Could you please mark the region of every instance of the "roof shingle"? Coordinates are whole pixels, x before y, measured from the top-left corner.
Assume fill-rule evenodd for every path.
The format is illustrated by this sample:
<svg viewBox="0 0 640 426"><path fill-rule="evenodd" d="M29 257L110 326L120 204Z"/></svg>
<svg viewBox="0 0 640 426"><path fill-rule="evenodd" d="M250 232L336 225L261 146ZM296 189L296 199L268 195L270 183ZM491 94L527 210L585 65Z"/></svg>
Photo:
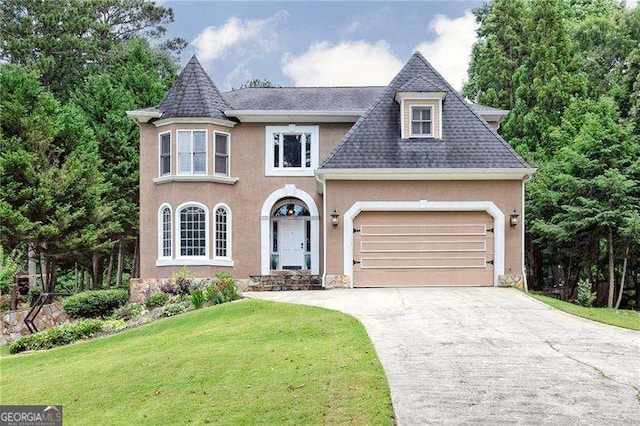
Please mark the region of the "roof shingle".
<svg viewBox="0 0 640 426"><path fill-rule="evenodd" d="M229 104L222 96L213 82L194 55L187 64L172 87L169 92L157 107L162 113L161 119L179 117L210 117L218 119L228 120L223 111L230 108Z"/></svg>
<svg viewBox="0 0 640 426"><path fill-rule="evenodd" d="M332 151L320 166L324 169L393 168L529 168L527 164L491 127L432 67L421 54L416 53ZM441 139L429 138L404 139L400 138L400 105L394 100L397 91L433 91L434 88L448 93L442 104L442 135Z"/></svg>

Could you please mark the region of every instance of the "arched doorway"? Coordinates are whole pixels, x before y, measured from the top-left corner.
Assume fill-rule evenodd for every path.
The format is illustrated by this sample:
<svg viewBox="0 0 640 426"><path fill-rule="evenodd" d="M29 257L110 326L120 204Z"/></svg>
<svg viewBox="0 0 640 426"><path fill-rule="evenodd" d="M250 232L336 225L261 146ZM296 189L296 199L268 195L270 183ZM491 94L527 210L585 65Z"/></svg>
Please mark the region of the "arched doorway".
<svg viewBox="0 0 640 426"><path fill-rule="evenodd" d="M320 243L319 220L319 212L313 197L293 184L288 184L270 194L264 202L261 211L260 225L261 229L261 275L269 275L271 270L285 270L308 269L313 276L319 274L319 249ZM274 222L276 228L274 233Z"/></svg>
<svg viewBox="0 0 640 426"><path fill-rule="evenodd" d="M303 201L293 198L287 198L277 202L272 210L271 219L271 251L270 266L271 270L306 270L311 269L311 224L310 213Z"/></svg>

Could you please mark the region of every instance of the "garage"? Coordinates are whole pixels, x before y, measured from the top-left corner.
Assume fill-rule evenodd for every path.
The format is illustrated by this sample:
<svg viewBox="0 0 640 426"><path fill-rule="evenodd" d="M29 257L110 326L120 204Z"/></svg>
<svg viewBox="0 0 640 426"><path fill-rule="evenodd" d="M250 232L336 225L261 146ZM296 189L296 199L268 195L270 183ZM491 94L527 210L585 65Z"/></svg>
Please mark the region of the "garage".
<svg viewBox="0 0 640 426"><path fill-rule="evenodd" d="M360 287L465 285L492 286L494 278L494 220L486 211L363 211L354 218L353 253L353 287Z"/></svg>

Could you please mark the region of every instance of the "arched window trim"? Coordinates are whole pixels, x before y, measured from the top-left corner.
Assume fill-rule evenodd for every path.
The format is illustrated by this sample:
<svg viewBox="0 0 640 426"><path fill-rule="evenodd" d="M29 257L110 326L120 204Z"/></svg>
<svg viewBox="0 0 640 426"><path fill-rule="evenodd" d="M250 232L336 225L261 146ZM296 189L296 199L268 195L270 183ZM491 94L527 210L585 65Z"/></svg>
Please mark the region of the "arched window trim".
<svg viewBox="0 0 640 426"><path fill-rule="evenodd" d="M158 228L157 236L158 246L158 259L172 259L174 252L174 225L175 224L171 223L170 232L170 238L171 242L170 249L171 252L169 256L164 256L164 219L163 212L165 208L168 208L170 212L170 217L173 222L174 219L173 210L170 204L166 203L162 203L158 210L158 222L157 220Z"/></svg>
<svg viewBox="0 0 640 426"><path fill-rule="evenodd" d="M209 210L206 205L194 201L190 201L181 204L176 208L174 217L175 217L174 238L175 242L174 247L175 259L189 260L202 259L210 259L210 223ZM204 209L205 225L205 256L181 256L181 228L180 215L183 210L189 207L196 207Z"/></svg>
<svg viewBox="0 0 640 426"><path fill-rule="evenodd" d="M231 209L227 204L223 203L219 203L214 206L212 211L213 215L213 221L214 225L213 230L213 255L214 260L227 261L232 261L233 254L232 249L232 228L233 230L232 221L232 213ZM217 238L216 234L217 226L217 210L221 208L226 211L227 219L226 242L227 252L227 256L216 256L216 252Z"/></svg>

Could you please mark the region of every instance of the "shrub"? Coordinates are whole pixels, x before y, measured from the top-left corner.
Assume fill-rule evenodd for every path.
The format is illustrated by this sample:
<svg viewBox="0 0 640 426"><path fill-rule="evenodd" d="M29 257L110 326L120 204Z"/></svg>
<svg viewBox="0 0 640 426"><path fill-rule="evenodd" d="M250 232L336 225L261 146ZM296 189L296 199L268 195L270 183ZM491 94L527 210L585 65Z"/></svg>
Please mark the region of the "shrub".
<svg viewBox="0 0 640 426"><path fill-rule="evenodd" d="M124 319L110 319L112 320L108 320L104 321L103 326L103 331L107 332L108 333L113 333L119 331L120 331L126 327Z"/></svg>
<svg viewBox="0 0 640 426"><path fill-rule="evenodd" d="M13 354L29 350L33 350L48 349L53 347L65 345L79 340L91 337L99 333L103 330L103 322L95 319L87 319L52 328L36 333L21 337L10 345L9 352Z"/></svg>
<svg viewBox="0 0 640 426"><path fill-rule="evenodd" d="M589 280L585 279L581 279L578 283L578 291L577 300L580 306L591 307L596 297L596 293L591 291L591 284Z"/></svg>
<svg viewBox="0 0 640 426"><path fill-rule="evenodd" d="M195 308L196 309L201 309L205 302L205 296L202 290L198 289L196 289L191 292L191 302Z"/></svg>
<svg viewBox="0 0 640 426"><path fill-rule="evenodd" d="M122 289L112 289L108 290L98 290L81 292L67 298L64 302L64 310L71 315L75 317L91 318L100 317L105 317L109 315L117 308L124 305L128 302L129 296L127 291Z"/></svg>
<svg viewBox="0 0 640 426"><path fill-rule="evenodd" d="M41 288L38 284L30 289L29 290L27 298L28 298L29 305L32 306L36 303L37 300L40 296L42 292Z"/></svg>
<svg viewBox="0 0 640 426"><path fill-rule="evenodd" d="M181 301L182 302L170 303L165 305L161 308L159 316L164 317L169 317L180 314L186 312L191 302Z"/></svg>
<svg viewBox="0 0 640 426"><path fill-rule="evenodd" d="M163 293L157 293L157 294L150 296L145 302L145 306L149 309L154 309L154 308L162 306L167 303L169 297L167 294Z"/></svg>
<svg viewBox="0 0 640 426"><path fill-rule="evenodd" d="M145 310L144 306L140 304L136 303L132 303L118 308L114 311L111 318L116 320L120 319L128 321L137 317Z"/></svg>
<svg viewBox="0 0 640 426"><path fill-rule="evenodd" d="M205 297L208 302L215 305L216 304L225 303L230 301L237 300L239 296L235 282L235 280L231 274L227 273L218 273L216 276L216 280L212 282L205 292Z"/></svg>
<svg viewBox="0 0 640 426"><path fill-rule="evenodd" d="M15 250L11 253L5 253L0 246L0 293L8 293L14 284L14 278L20 267L18 260L22 254Z"/></svg>
<svg viewBox="0 0 640 426"><path fill-rule="evenodd" d="M170 295L189 295L190 293L192 283L195 279L195 275L193 275L185 265L179 271L175 272L167 282L161 286L161 291Z"/></svg>

